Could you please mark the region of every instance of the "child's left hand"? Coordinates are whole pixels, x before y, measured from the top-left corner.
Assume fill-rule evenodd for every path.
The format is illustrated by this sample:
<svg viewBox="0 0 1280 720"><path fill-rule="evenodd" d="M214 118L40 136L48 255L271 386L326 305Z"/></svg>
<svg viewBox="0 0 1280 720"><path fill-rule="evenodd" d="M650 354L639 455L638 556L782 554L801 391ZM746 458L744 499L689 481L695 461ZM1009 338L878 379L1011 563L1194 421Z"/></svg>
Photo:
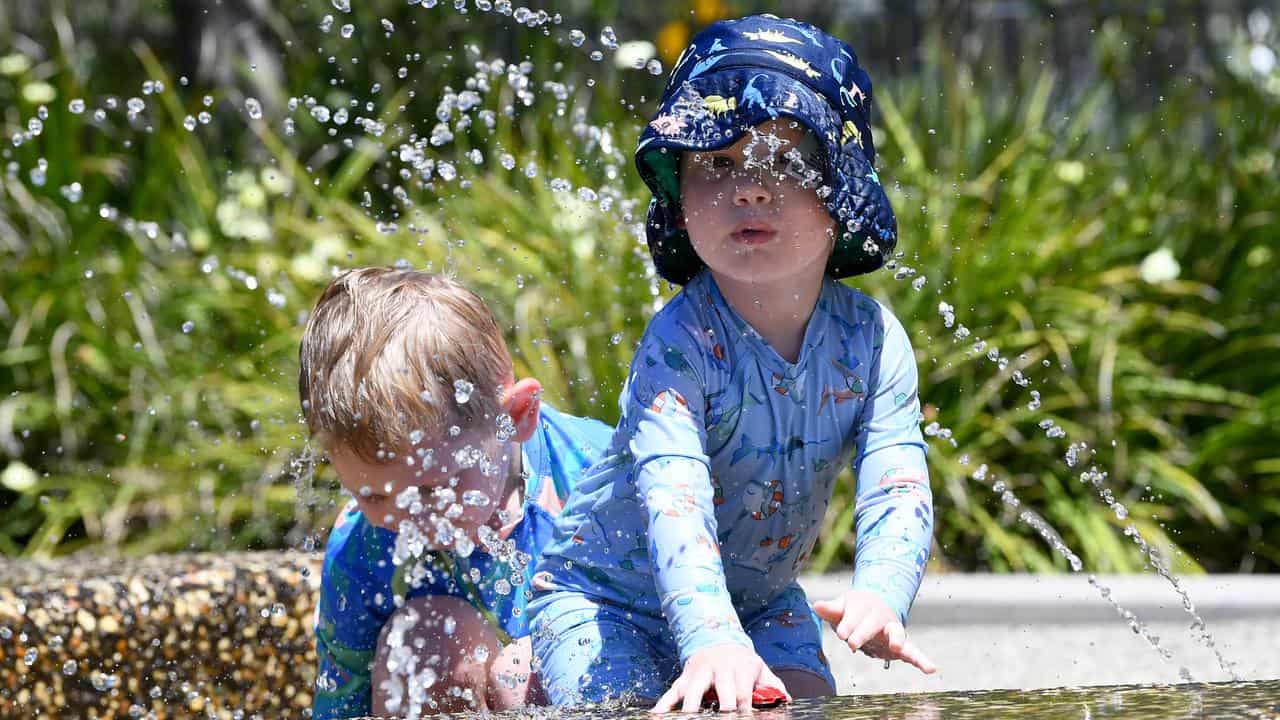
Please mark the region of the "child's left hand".
<svg viewBox="0 0 1280 720"><path fill-rule="evenodd" d="M860 650L871 657L887 660L902 660L916 667L926 674L933 674L937 669L933 662L907 638L905 629L895 614L881 598L871 592L850 589L833 600L815 602L813 606L818 616L832 624L838 637L846 642L854 653Z"/></svg>

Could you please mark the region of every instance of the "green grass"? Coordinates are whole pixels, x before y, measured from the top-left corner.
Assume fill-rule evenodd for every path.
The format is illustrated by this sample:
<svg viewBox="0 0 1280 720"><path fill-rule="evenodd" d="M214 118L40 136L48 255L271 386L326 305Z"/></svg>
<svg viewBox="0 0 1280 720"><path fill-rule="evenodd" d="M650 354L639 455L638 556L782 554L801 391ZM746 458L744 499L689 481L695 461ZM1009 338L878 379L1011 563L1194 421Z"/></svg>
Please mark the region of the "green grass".
<svg viewBox="0 0 1280 720"><path fill-rule="evenodd" d="M342 68L345 86L331 87L325 55L312 52L315 19L292 7L280 19L299 38L279 97L311 95L332 108L382 82L374 114L388 130L377 138L346 126L336 139L299 109L295 135L283 135L281 107L259 122L246 119L240 87L183 88L165 62L140 45L119 60L122 102L147 78L165 83L137 124L114 112L99 126L90 115L101 102L92 79L64 64L76 48L50 47L47 59L0 81L4 136L13 136L37 110L20 91L37 80L57 89L40 137L7 151L20 172L0 179L0 448L0 554L36 557L82 550L125 553L276 546L322 540L336 498L330 471L310 477L296 399L296 350L302 319L334 266L403 262L453 272L487 298L506 327L518 372L540 378L552 403L611 422L631 351L653 309L672 289L657 283L637 229L647 200L628 159L646 103L632 113L618 103L617 79L652 96L659 80L616 72L532 31L512 31L535 60L536 105L505 117L515 93L501 77L483 102L499 119L492 132L477 125L429 156L455 163L465 182L402 178L399 149L412 131L429 136L443 86L461 89L477 58L430 43L408 79L396 76L412 37L356 37L359 66ZM952 431L957 447L935 437L930 450L940 561L945 568L1054 571L1067 566L990 488L999 480L1055 528L1091 571L1137 571L1145 561L1122 530L1131 522L1181 570L1280 569L1280 315L1277 306L1274 157L1280 142L1278 100L1238 78L1217 75L1173 89L1154 111L1132 110L1107 78L1079 97L1047 72L1000 82L936 53L915 78L878 85L879 166L900 217L902 265L928 278L919 291L887 270L851 282L888 301L913 335L928 420ZM832 570L852 564L852 492L846 475L836 495L813 567ZM1078 476L1092 463L1108 473L1105 488L1130 511L1122 522ZM1177 279L1148 283L1139 267L1161 247L1180 265ZM446 11L439 27L416 29L485 44L485 24L461 24ZM572 87L563 102L541 87L557 60ZM974 336L957 342L937 312L944 300ZM214 121L189 133L182 123L214 95ZM1097 455L1070 469L1062 459L1070 442L1085 442ZM373 28L382 8L359 3L353 22ZM979 337L1009 362L1004 370L971 348ZM49 163L47 183L35 187L28 173L40 157ZM583 119L610 135L608 144L579 132ZM58 189L77 180L84 198L70 203ZM1037 424L1048 418L1068 436L1053 439ZM73 96L91 100L85 115L67 111ZM505 151L518 160L511 172L496 160ZM565 179L574 190L552 191L551 178ZM1025 389L1011 380L1015 369L1032 379ZM989 466L984 483L970 478L980 463ZM1040 409L1028 410L1031 389L1042 394ZM584 185L600 193L590 202L576 195ZM464 154L473 148L485 156L478 168Z"/></svg>

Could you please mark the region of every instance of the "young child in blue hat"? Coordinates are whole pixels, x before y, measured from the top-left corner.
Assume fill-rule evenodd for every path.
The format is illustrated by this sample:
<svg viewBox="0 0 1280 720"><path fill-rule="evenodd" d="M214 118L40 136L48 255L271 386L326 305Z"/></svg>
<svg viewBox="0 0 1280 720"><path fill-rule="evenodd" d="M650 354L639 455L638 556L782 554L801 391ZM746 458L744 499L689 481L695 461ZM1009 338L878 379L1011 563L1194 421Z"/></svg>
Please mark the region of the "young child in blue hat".
<svg viewBox="0 0 1280 720"><path fill-rule="evenodd" d="M648 242L659 274L684 288L650 322L638 347L620 402L623 413L604 459L583 476L533 577L532 626L535 657L549 700L560 705L629 697L663 710L697 710L712 689L722 710L750 707L754 688L775 687L794 697L833 694L836 686L822 650L820 616L852 650L934 671L933 663L906 638L904 626L929 555L933 517L917 391L917 372L907 334L887 307L836 280L879 268L896 244L896 220L875 172L870 124L871 84L848 45L805 23L764 15L716 23L697 35L673 68L656 116L643 133L636 152L637 169L653 192L648 224ZM810 605L796 578L816 543L840 467L847 457L857 478L856 559L851 587L840 596Z"/></svg>

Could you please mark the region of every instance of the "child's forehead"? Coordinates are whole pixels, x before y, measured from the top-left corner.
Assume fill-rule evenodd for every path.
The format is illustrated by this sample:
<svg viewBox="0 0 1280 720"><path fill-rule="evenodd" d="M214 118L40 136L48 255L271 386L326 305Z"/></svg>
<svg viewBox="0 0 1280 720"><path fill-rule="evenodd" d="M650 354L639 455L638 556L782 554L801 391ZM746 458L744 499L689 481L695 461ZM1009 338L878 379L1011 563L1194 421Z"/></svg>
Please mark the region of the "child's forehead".
<svg viewBox="0 0 1280 720"><path fill-rule="evenodd" d="M440 464L461 452L473 456L478 453L488 457L502 449L496 426L492 431L482 426L461 427L457 425L447 425L437 429L412 431L405 441L394 447L380 447L373 458L363 458L350 446L340 441L326 443L328 453L332 458L345 460L347 465L360 467L363 471L396 470L405 467L421 466L429 457L428 464Z"/></svg>

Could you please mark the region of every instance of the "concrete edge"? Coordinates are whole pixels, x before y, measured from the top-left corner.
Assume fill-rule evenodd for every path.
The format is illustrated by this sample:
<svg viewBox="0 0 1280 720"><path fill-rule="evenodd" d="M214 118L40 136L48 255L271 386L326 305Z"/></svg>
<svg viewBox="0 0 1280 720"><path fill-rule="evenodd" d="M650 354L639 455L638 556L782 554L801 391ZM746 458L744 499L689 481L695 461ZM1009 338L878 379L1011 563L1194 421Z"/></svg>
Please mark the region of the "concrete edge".
<svg viewBox="0 0 1280 720"><path fill-rule="evenodd" d="M1142 622L1192 622L1181 597L1168 581L1156 575L1097 575L1098 588L1090 583L1087 575L1047 575L946 574L925 577L909 618L912 626L929 625L1034 623L1065 624L1121 621L1120 611L1105 599L1100 588L1110 589L1110 597ZM1209 624L1213 621L1257 617L1280 618L1280 575L1203 575L1176 578L1198 614ZM849 586L851 575L802 575L800 582L812 600L836 596Z"/></svg>

